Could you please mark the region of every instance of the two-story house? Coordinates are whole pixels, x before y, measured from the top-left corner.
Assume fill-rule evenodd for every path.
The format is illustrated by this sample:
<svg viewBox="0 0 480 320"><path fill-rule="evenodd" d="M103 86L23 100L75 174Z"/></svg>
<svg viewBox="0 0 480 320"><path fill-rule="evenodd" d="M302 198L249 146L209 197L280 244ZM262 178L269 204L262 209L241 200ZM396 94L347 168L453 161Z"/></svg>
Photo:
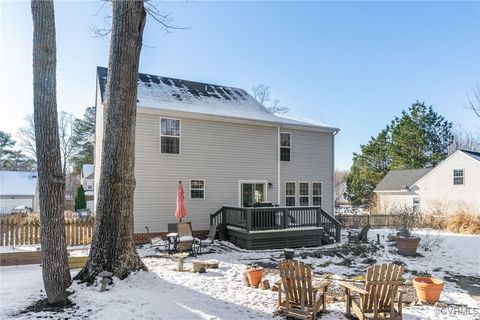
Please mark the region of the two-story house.
<svg viewBox="0 0 480 320"><path fill-rule="evenodd" d="M80 182L83 187L85 191L85 197L88 210L89 209L93 211L95 210L94 206L95 186L94 169L94 165L92 164L83 164L82 167L80 175Z"/></svg>
<svg viewBox="0 0 480 320"><path fill-rule="evenodd" d="M397 207L406 205L427 214L452 214L460 212L475 213L480 213L480 153L459 149L433 168L406 170L391 170L378 185L374 191L377 196L378 206L383 213L389 213Z"/></svg>
<svg viewBox="0 0 480 320"><path fill-rule="evenodd" d="M334 138L339 129L311 121L302 121L277 116L271 113L243 89L144 74L139 74L138 87L135 147L135 170L136 186L134 200L134 230L136 234L145 233L145 225L153 232L167 232L167 224L175 222L176 194L178 181L182 181L185 189L185 202L188 213L187 218L195 230L209 230L210 215L223 206L243 208L262 202L271 202L274 206L308 207L319 207L332 216L334 209L333 191L334 169ZM97 67L97 74L95 161L95 184L99 183L103 127L103 107L106 95L107 68Z"/></svg>

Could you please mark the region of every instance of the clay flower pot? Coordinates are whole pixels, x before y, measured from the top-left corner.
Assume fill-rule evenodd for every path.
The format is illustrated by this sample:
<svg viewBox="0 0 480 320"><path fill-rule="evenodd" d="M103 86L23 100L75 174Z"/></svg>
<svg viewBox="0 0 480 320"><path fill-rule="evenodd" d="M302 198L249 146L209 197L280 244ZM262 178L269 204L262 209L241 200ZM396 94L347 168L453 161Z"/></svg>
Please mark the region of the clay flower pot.
<svg viewBox="0 0 480 320"><path fill-rule="evenodd" d="M407 237L397 236L395 240L398 249L398 253L405 256L415 256L419 243L421 239L420 237Z"/></svg>
<svg viewBox="0 0 480 320"><path fill-rule="evenodd" d="M419 302L426 302L430 304L436 303L439 299L444 286L444 282L442 280L430 277L415 277L412 282L416 290L417 295Z"/></svg>
<svg viewBox="0 0 480 320"><path fill-rule="evenodd" d="M247 272L249 282L250 286L257 287L261 283L264 271L264 269L262 268L257 268L253 269L248 269Z"/></svg>

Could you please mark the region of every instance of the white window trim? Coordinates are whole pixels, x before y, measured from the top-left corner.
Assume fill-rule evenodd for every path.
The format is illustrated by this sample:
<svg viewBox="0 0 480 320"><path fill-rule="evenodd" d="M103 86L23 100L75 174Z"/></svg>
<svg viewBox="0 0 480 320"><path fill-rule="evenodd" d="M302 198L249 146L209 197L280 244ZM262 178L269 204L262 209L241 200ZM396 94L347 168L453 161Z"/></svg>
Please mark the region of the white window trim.
<svg viewBox="0 0 480 320"><path fill-rule="evenodd" d="M196 178L192 179L189 179L189 196L190 200L196 201L199 200L205 200L206 198L206 183L204 178ZM203 189L192 189L191 186L191 182L194 181L203 181ZM191 191L193 190L203 190L203 198L192 198L192 194Z"/></svg>
<svg viewBox="0 0 480 320"><path fill-rule="evenodd" d="M415 207L419 207L418 208L415 212L420 211L421 209L421 198L419 197L412 197L412 210L415 210ZM415 204L415 200L417 199L418 200L418 204Z"/></svg>
<svg viewBox="0 0 480 320"><path fill-rule="evenodd" d="M465 178L466 174L465 173L465 169L463 168L455 168L453 169L452 170L452 185L455 186L464 186L465 184ZM463 174L462 179L463 177L463 183L461 184L456 184L454 183L455 179L455 175L454 174L455 170L462 170Z"/></svg>
<svg viewBox="0 0 480 320"><path fill-rule="evenodd" d="M297 195L298 195L297 188L298 184L297 181L285 181L285 206L287 206L287 202L286 201L287 197L290 198L294 197L293 198L295 199L295 203L294 207L296 207L298 202ZM287 183L293 183L294 185L294 195L287 195Z"/></svg>
<svg viewBox="0 0 480 320"><path fill-rule="evenodd" d="M284 162L292 162L292 133L290 132L280 132L279 147L279 161ZM281 160L281 148L286 148L290 149L290 157L289 161ZM290 146L286 147L281 145L281 135L284 134L288 134L290 137L289 142L290 140Z"/></svg>
<svg viewBox="0 0 480 320"><path fill-rule="evenodd" d="M298 181L298 206L301 207L300 202L300 198L304 198L306 197L308 198L308 202L307 207L310 206L311 206L311 199L312 191L313 191L311 187L311 183L308 181ZM301 191L300 184L303 184L301 183L306 183L308 186L308 195L301 195L300 192Z"/></svg>
<svg viewBox="0 0 480 320"><path fill-rule="evenodd" d="M265 200L263 201L267 202L268 200L268 184L267 180L238 180L238 207L242 208L242 184L246 183L247 184L264 184L265 198Z"/></svg>
<svg viewBox="0 0 480 320"><path fill-rule="evenodd" d="M159 125L160 133L159 138L159 153L163 155L172 156L177 156L181 155L182 151L182 123L181 119L171 117L163 116L161 117L160 118ZM172 153L163 153L162 150L161 143L161 139L162 135L164 137L170 137L179 138L179 152L178 154ZM162 119L171 120L175 120L179 121L179 136L163 135L162 132L162 126L161 128L162 123Z"/></svg>
<svg viewBox="0 0 480 320"><path fill-rule="evenodd" d="M322 205L319 207L323 207L323 182L321 181L312 181L312 189L311 193L312 203L311 201L312 206L314 205L313 203L313 199L314 197L318 197L322 200L320 201ZM321 194L319 195L314 195L313 192L314 189L313 186L314 183L320 184L321 186Z"/></svg>

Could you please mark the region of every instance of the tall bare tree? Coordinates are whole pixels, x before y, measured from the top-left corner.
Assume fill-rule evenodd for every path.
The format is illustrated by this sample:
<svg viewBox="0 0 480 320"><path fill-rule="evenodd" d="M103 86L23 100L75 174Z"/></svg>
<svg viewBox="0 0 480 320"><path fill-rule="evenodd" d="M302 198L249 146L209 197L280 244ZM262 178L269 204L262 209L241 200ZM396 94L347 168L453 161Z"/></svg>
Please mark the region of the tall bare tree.
<svg viewBox="0 0 480 320"><path fill-rule="evenodd" d="M131 271L146 270L145 266L137 254L133 239L133 198L135 186L134 163L136 108L138 70L146 12L143 1L125 1L115 0L111 3L113 9L105 108L103 116L105 121L101 165L100 182L98 192L98 201L96 209L97 217L97 224L94 234L89 257L85 266L74 278L86 282L92 282L98 273L104 270L112 271L115 276L124 279Z"/></svg>
<svg viewBox="0 0 480 320"><path fill-rule="evenodd" d="M271 90L269 86L262 84L252 87L253 95L255 99L272 113L274 114L281 115L288 113L290 110L290 108L280 104L280 100L276 99L271 100ZM270 105L266 103L270 101Z"/></svg>
<svg viewBox="0 0 480 320"><path fill-rule="evenodd" d="M349 171L336 168L334 174L335 179L334 190L334 197L335 205L336 207L341 204L341 201L346 198L345 197L345 193L347 189L347 185L346 184L348 177Z"/></svg>
<svg viewBox="0 0 480 320"><path fill-rule="evenodd" d="M60 141L60 145L62 168L62 172L66 177L67 172L71 165L71 159L75 152L75 147L73 143L73 124L75 120L73 115L64 111L59 111L58 130ZM21 139L21 145L26 153L30 154L35 158L36 153L35 130L34 119L32 115L27 115L25 119L27 126L19 128L18 135Z"/></svg>
<svg viewBox="0 0 480 320"><path fill-rule="evenodd" d="M472 96L469 97L469 103L468 108L471 109L480 119L480 87L477 86L476 88L472 90Z"/></svg>
<svg viewBox="0 0 480 320"><path fill-rule="evenodd" d="M480 136L475 137L471 132L464 128L461 124L456 124L453 130L453 140L448 149L448 155L458 150L464 150L480 152Z"/></svg>
<svg viewBox="0 0 480 320"><path fill-rule="evenodd" d="M31 7L33 22L33 97L36 148L40 207L40 215L42 270L43 280L49 304L64 305L67 301L66 289L71 282L67 256L63 208L65 181L62 171L58 130L56 92L56 41L54 5L52 0L32 0Z"/></svg>

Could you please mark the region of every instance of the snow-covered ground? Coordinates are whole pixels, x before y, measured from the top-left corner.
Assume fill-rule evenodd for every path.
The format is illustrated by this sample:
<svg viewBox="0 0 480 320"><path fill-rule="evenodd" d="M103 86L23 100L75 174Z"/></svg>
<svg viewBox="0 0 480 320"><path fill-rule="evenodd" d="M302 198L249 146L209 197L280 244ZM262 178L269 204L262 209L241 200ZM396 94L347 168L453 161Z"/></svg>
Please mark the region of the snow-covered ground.
<svg viewBox="0 0 480 320"><path fill-rule="evenodd" d="M98 285L90 286L73 284L71 290L75 292L69 297L76 305L62 313L18 313L23 309L44 296L40 266L0 267L0 319L35 319L41 317L57 319L264 319L273 319L276 308L276 292L248 287L243 283L245 264L257 263L269 268L265 276L272 283L278 279L275 268L277 261L282 258L283 250L246 251L227 243L213 245L211 253L186 259L185 268L192 269L192 260L219 260L220 269L210 269L204 274L176 271L176 258L156 252L148 246L138 250L150 272L140 272L122 281L116 280L107 292L100 293ZM349 252L347 247L341 255L330 254L337 245L295 250L296 258L311 263L316 273L324 275L330 272L333 279L343 279L363 274L370 263L401 261L406 264L407 272L404 277L408 280L418 273L426 272L443 279L457 275L470 276L470 281L477 281L480 277L480 236L473 236L417 231L424 238L439 239L438 246L427 252L422 248L418 251L423 257L406 258L395 254L385 241L388 230L380 229L369 231L369 239L376 239L376 233L380 234L382 246L367 253ZM443 309L438 307L417 305L404 308L404 319L480 319L480 303L474 293L470 293L448 280L440 300L450 307ZM335 302L327 305L328 312L320 319L346 319L344 315L345 303ZM453 315L466 310L464 306L471 308L470 315ZM480 287L480 283L473 283L473 287Z"/></svg>

